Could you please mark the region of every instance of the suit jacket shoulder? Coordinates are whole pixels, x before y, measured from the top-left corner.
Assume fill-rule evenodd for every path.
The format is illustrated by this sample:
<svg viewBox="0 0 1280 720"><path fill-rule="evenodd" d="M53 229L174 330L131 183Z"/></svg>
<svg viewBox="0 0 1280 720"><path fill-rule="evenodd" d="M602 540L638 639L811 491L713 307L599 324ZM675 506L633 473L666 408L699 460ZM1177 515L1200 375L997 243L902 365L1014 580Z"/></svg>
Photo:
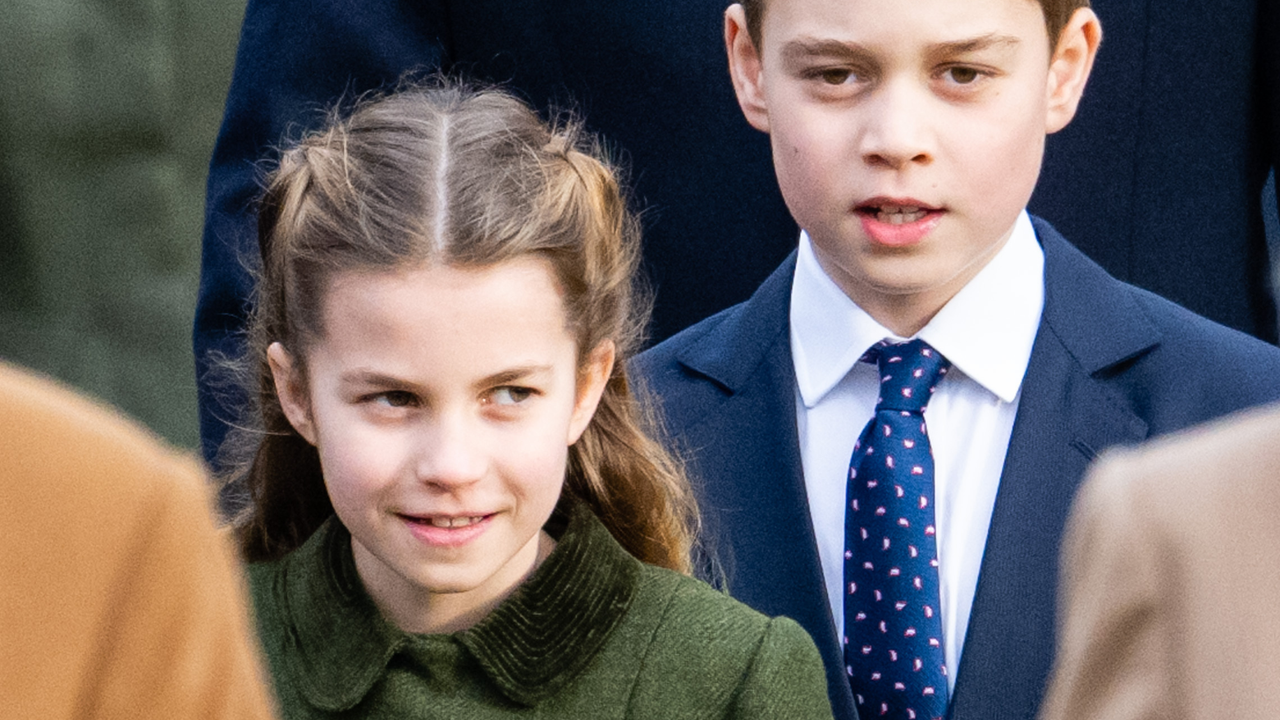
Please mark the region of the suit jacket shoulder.
<svg viewBox="0 0 1280 720"><path fill-rule="evenodd" d="M1162 434L1248 407L1280 398L1280 350L1271 345L1208 320L1154 294L1116 280L1064 240L1048 223L1036 218L1035 226L1046 255L1046 301L1038 345L1059 345L1070 357L1079 370L1112 389L1112 398L1148 426L1143 435ZM1025 383L1034 383L1042 369L1034 356Z"/></svg>
<svg viewBox="0 0 1280 720"><path fill-rule="evenodd" d="M785 359L788 364L785 371L791 374L788 323L790 291L797 256L793 252L762 284L748 300L720 312L688 328L638 356L633 362L641 390L662 406L669 424L682 429L700 413L714 411L715 398L735 395L753 380L771 375L772 366Z"/></svg>

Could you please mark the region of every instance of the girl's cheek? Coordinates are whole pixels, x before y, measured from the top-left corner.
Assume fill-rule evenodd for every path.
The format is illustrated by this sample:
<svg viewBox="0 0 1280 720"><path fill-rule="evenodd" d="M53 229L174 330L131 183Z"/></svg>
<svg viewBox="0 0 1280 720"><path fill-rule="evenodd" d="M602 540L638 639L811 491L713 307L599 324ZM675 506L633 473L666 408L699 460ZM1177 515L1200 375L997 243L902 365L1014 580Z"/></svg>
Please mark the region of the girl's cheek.
<svg viewBox="0 0 1280 720"><path fill-rule="evenodd" d="M321 453L324 476L331 493L356 494L371 492L396 481L397 477L412 469L410 458L392 442L374 433L349 437Z"/></svg>
<svg viewBox="0 0 1280 720"><path fill-rule="evenodd" d="M507 465L518 475L527 492L533 494L546 494L552 497L558 497L565 475L568 459L568 449L564 436L545 433L523 453L509 455Z"/></svg>

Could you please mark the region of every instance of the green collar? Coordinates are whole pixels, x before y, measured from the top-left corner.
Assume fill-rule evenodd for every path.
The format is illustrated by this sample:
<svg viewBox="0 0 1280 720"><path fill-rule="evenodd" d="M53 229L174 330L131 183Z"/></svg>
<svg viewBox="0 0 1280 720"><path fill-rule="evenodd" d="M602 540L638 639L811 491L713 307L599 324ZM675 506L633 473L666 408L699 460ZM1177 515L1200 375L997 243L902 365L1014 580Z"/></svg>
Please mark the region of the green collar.
<svg viewBox="0 0 1280 720"><path fill-rule="evenodd" d="M634 596L641 565L620 546L584 503L574 503L569 513L569 521L553 552L522 586L473 628L449 636L469 651L495 685L513 701L531 707L566 685L591 661L625 613ZM417 638L398 629L380 615L357 575L347 529L332 517L305 544L282 561L276 592L294 651L288 653L288 674L310 703L323 710L340 711L356 706L382 675L389 661Z"/></svg>

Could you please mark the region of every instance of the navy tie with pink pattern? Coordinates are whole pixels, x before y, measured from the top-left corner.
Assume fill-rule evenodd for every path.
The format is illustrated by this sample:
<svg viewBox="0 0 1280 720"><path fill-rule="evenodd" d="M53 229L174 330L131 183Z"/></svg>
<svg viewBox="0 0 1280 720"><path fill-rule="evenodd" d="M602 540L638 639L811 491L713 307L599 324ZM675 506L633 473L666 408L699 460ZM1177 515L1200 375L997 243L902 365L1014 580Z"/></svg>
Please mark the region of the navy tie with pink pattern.
<svg viewBox="0 0 1280 720"><path fill-rule="evenodd" d="M934 389L950 363L921 339L899 344L879 343L862 359L876 362L882 377L875 415L860 435L850 463L846 511L844 649L846 667L861 717L924 720L946 717L949 696L941 614L934 507L934 465L923 414Z"/></svg>

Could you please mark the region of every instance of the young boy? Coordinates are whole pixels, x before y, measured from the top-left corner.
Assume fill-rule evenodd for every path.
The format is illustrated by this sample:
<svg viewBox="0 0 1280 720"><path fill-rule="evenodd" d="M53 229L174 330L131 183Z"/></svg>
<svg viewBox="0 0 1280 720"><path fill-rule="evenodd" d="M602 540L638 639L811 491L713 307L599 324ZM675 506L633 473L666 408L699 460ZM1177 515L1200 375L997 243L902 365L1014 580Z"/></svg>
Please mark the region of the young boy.
<svg viewBox="0 0 1280 720"><path fill-rule="evenodd" d="M1090 459L1107 446L1132 443L1280 397L1280 351L1111 278L1025 209L1038 175L1046 135L1064 127L1076 112L1102 33L1085 0L753 0L726 11L725 36L735 90L748 122L771 136L776 173L788 206L802 229L799 248L748 300L685 331L639 358L639 369L661 404L669 432L685 449L734 595L765 612L795 617L811 632L826 660L830 695L837 717L1033 718L1052 660L1058 545L1069 503Z"/></svg>

